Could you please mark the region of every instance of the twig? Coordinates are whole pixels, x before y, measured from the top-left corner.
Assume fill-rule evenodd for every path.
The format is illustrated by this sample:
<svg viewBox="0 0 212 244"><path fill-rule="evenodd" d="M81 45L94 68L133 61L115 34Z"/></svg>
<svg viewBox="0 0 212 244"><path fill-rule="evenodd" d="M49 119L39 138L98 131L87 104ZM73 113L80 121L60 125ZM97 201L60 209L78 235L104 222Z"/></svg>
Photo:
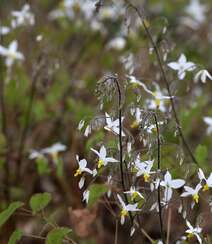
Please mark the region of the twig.
<svg viewBox="0 0 212 244"><path fill-rule="evenodd" d="M160 54L157 46L154 40L153 39L152 35L143 19L142 15L138 8L134 5L128 0L125 0L125 1L128 5L130 7L135 10L135 11L139 17L142 24L146 33L146 34L150 41L153 47L159 66L162 77L163 80L166 86L167 91L170 98L171 105L174 118L176 122L178 132L187 151L191 158L194 163L198 165L198 163L190 148L189 144L187 142L183 133L181 126L176 110L173 97L171 93L171 91L167 77L165 71L163 67L163 62L160 56Z"/></svg>
<svg viewBox="0 0 212 244"><path fill-rule="evenodd" d="M161 162L160 147L160 133L158 123L157 117L155 113L153 113L153 115L155 122L157 134L157 158L158 166L157 164L158 172L159 172L161 167L160 162ZM160 184L160 182L157 190L158 192L158 201L159 213L160 229L161 233L161 237L163 241L164 244L165 242L163 227L162 212L161 200L160 191L161 191Z"/></svg>
<svg viewBox="0 0 212 244"><path fill-rule="evenodd" d="M171 208L169 208L168 213L167 229L167 233L166 244L169 244L170 237L171 223L171 219L172 215Z"/></svg>
<svg viewBox="0 0 212 244"><path fill-rule="evenodd" d="M116 220L116 224L115 233L115 237L114 244L118 244L118 225L119 223L117 218Z"/></svg>

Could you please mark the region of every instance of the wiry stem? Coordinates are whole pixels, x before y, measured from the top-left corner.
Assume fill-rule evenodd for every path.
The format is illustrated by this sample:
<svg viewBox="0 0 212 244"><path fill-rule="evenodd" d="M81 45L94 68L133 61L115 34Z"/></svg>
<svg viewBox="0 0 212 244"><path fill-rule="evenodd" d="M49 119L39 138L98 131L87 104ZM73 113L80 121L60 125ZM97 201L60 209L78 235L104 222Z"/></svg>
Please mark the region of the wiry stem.
<svg viewBox="0 0 212 244"><path fill-rule="evenodd" d="M161 167L160 163L161 165L161 160L160 143L160 133L158 123L157 117L155 113L153 113L153 115L155 122L157 134L157 161L158 165L157 166L158 172L160 172ZM162 211L161 201L161 197L160 193L161 191L160 182L159 185L157 189L158 193L158 197L157 201L158 199L159 216L160 225L161 237L163 241L164 244L165 242L165 240L163 228Z"/></svg>
<svg viewBox="0 0 212 244"><path fill-rule="evenodd" d="M173 97L171 93L171 91L167 77L163 66L163 62L160 56L160 54L157 46L154 40L153 39L152 35L143 19L142 15L138 8L129 1L127 0L124 1L128 4L129 8L130 7L135 10L135 11L139 17L146 33L146 34L152 45L158 62L161 74L170 98L171 105L174 118L176 122L178 132L185 147L193 162L198 165L198 163L190 148L190 147L186 140L180 124L180 123L176 110Z"/></svg>

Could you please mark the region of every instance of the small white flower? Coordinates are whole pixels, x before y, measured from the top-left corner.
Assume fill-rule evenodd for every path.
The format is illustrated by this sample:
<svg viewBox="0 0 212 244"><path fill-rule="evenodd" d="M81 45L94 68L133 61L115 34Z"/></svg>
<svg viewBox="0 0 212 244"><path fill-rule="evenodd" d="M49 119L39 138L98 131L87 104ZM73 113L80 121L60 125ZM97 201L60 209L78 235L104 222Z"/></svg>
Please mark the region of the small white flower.
<svg viewBox="0 0 212 244"><path fill-rule="evenodd" d="M203 169L199 169L198 174L198 176L201 182L204 181L203 191L206 191L210 188L212 188L212 174L211 172L208 178L206 178L203 171L201 170Z"/></svg>
<svg viewBox="0 0 212 244"><path fill-rule="evenodd" d="M10 33L11 29L9 27L3 26L0 25L0 35L5 35L9 33Z"/></svg>
<svg viewBox="0 0 212 244"><path fill-rule="evenodd" d="M30 6L29 4L25 4L20 11L12 11L12 14L13 18L11 24L13 28L20 27L18 26L30 25L34 25L35 21L34 15L33 14L30 10Z"/></svg>
<svg viewBox="0 0 212 244"><path fill-rule="evenodd" d="M208 7L204 5L199 2L199 0L191 0L189 5L188 5L186 9L186 13L189 14L196 23L200 24L204 22L206 18L206 15L205 15L207 8Z"/></svg>
<svg viewBox="0 0 212 244"><path fill-rule="evenodd" d="M192 196L193 200L196 204L199 202L199 192L202 187L201 184L198 184L195 188L195 189L192 188L188 186L184 186L185 192L182 193L181 196L182 197Z"/></svg>
<svg viewBox="0 0 212 244"><path fill-rule="evenodd" d="M147 104L149 109L158 109L163 112L167 111L166 110L165 104L164 100L170 100L171 97L169 96L165 96L162 92L159 86L155 83L154 84L156 88L156 90L154 91L149 90L145 84L137 79L136 77L131 75L132 76L127 76L130 80L129 82L135 86L137 87L140 86L149 94L153 96L154 99L149 99L147 100ZM173 96L172 97L173 99Z"/></svg>
<svg viewBox="0 0 212 244"><path fill-rule="evenodd" d="M109 42L107 46L109 49L122 50L124 48L126 44L126 40L122 37L118 37L114 38Z"/></svg>
<svg viewBox="0 0 212 244"><path fill-rule="evenodd" d="M142 113L141 109L137 107L138 108L135 108L131 109L131 114L135 116L135 120L133 122L130 126L132 127L130 128L137 128L142 121Z"/></svg>
<svg viewBox="0 0 212 244"><path fill-rule="evenodd" d="M91 127L92 126L88 125L85 130L84 132L84 136L87 137L88 137L89 134L91 134Z"/></svg>
<svg viewBox="0 0 212 244"><path fill-rule="evenodd" d="M80 120L80 121L78 125L78 130L80 130L84 127L85 121L84 120Z"/></svg>
<svg viewBox="0 0 212 244"><path fill-rule="evenodd" d="M116 134L117 136L119 133L119 119L117 119L113 121L110 116L106 113L105 112L106 122L106 126L104 128L105 130L110 131ZM122 136L125 136L125 134L122 130ZM121 120L123 121L124 117L123 116Z"/></svg>
<svg viewBox="0 0 212 244"><path fill-rule="evenodd" d="M15 40L10 43L8 48L6 48L0 45L0 55L6 57L6 61L5 62L7 67L11 67L16 60L22 60L20 61L24 60L24 57L22 53L17 51L18 45L17 41Z"/></svg>
<svg viewBox="0 0 212 244"><path fill-rule="evenodd" d="M144 127L144 131L145 129L147 133L152 134L152 133L157 131L156 125L154 124L150 125L145 125ZM159 121L158 124L158 125L162 125L165 123L163 121Z"/></svg>
<svg viewBox="0 0 212 244"><path fill-rule="evenodd" d="M185 232L187 234L187 238L189 239L193 237L194 236L196 236L197 239L200 244L202 243L202 240L199 234L202 232L202 228L201 228L198 226L194 228L187 219L186 221L186 224L188 228Z"/></svg>
<svg viewBox="0 0 212 244"><path fill-rule="evenodd" d="M90 192L89 190L85 190L83 193L83 201L87 202L85 203L88 204Z"/></svg>
<svg viewBox="0 0 212 244"><path fill-rule="evenodd" d="M138 197L139 197L143 199L144 199L143 195L138 191L136 190L135 186L131 186L129 191L125 191L124 193L126 194L130 194L131 198L132 202L133 201Z"/></svg>
<svg viewBox="0 0 212 244"><path fill-rule="evenodd" d="M53 144L53 145L42 150L40 151L43 153L45 153L51 155L54 161L57 162L58 158L59 151L60 152L62 152L66 150L67 148L66 146L58 142L58 143Z"/></svg>
<svg viewBox="0 0 212 244"><path fill-rule="evenodd" d="M195 82L198 82L198 80L201 80L202 83L206 83L207 78L211 80L212 80L212 77L209 72L205 69L198 71L195 76L194 79Z"/></svg>
<svg viewBox="0 0 212 244"><path fill-rule="evenodd" d="M193 71L196 67L196 65L192 62L187 62L186 56L183 54L181 54L177 62L171 62L167 64L171 69L178 71L178 77L181 81L182 80L185 78L186 72L187 71Z"/></svg>
<svg viewBox="0 0 212 244"><path fill-rule="evenodd" d="M79 156L77 155L76 154L76 159L78 163L78 167L79 166L74 175L74 177L81 176L80 180L78 184L80 189L84 186L85 181L85 177L83 175L84 172L86 172L92 175L93 175L93 171L86 167L87 166L87 162L86 159L83 159L79 160Z"/></svg>
<svg viewBox="0 0 212 244"><path fill-rule="evenodd" d="M175 179L173 180L171 175L169 171L167 171L164 177L164 180L160 182L160 185L164 187L165 187L165 194L164 198L167 202L168 201L171 199L173 191L172 189L177 189L182 187L185 183L185 181L181 179Z"/></svg>
<svg viewBox="0 0 212 244"><path fill-rule="evenodd" d="M141 162L138 160L135 161L135 166L137 171L136 176L138 177L142 175L143 175L143 177L145 182L149 182L150 176L150 174L155 173L151 171L151 170L153 166L154 160L150 160L142 162Z"/></svg>
<svg viewBox="0 0 212 244"><path fill-rule="evenodd" d="M125 221L125 217L127 217L130 211L131 212L139 211L141 210L137 208L138 204L137 203L133 204L125 204L123 200L122 199L118 193L117 195L118 199L121 205L121 213L120 211L121 219L121 224L123 225Z"/></svg>
<svg viewBox="0 0 212 244"><path fill-rule="evenodd" d="M208 135L212 134L212 117L205 117L203 118L204 122L208 125L207 131L206 131Z"/></svg>
<svg viewBox="0 0 212 244"><path fill-rule="evenodd" d="M44 157L43 153L40 152L36 150L31 150L31 152L29 158L29 159L33 159L31 160L35 159L39 159L44 158Z"/></svg>
<svg viewBox="0 0 212 244"><path fill-rule="evenodd" d="M99 152L96 150L92 148L90 149L99 157L98 164L98 168L102 168L100 167L105 166L110 162L114 163L117 162L119 161L111 157L107 157L107 152L105 147L103 146L105 145L102 145Z"/></svg>

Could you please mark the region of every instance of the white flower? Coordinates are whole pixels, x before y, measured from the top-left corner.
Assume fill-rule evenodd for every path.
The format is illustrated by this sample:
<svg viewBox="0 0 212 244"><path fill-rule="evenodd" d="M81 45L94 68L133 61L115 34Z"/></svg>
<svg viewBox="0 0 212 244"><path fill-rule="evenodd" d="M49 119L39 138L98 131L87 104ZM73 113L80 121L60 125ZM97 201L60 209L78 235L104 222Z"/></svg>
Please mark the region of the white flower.
<svg viewBox="0 0 212 244"><path fill-rule="evenodd" d="M200 24L204 22L206 18L205 11L206 13L207 7L205 5L201 4L200 4L199 0L191 0L189 5L188 5L186 9L186 13L190 15L194 21L198 24Z"/></svg>
<svg viewBox="0 0 212 244"><path fill-rule="evenodd" d="M208 125L207 131L207 133L209 136L212 132L212 117L205 117L203 118L204 122Z"/></svg>
<svg viewBox="0 0 212 244"><path fill-rule="evenodd" d="M156 124L151 124L153 125L146 125L144 126L144 130L146 130L146 132L150 134L157 131ZM162 125L165 123L163 121L159 121L158 124L158 125Z"/></svg>
<svg viewBox="0 0 212 244"><path fill-rule="evenodd" d="M138 191L136 190L135 186L131 186L129 191L125 191L124 193L126 194L130 194L131 198L132 202L133 201L138 197L139 197L143 199L144 199L143 195Z"/></svg>
<svg viewBox="0 0 212 244"><path fill-rule="evenodd" d="M91 134L91 126L89 125L85 128L84 135L86 137L88 137L89 134Z"/></svg>
<svg viewBox="0 0 212 244"><path fill-rule="evenodd" d="M197 239L200 244L202 243L202 240L199 234L202 232L202 228L201 228L198 226L194 228L187 219L186 222L186 224L189 229L188 229L184 232L187 234L187 238L189 239L193 237L194 236L196 236Z"/></svg>
<svg viewBox="0 0 212 244"><path fill-rule="evenodd" d="M85 190L83 193L83 201L87 202L85 203L88 204L90 192L89 190Z"/></svg>
<svg viewBox="0 0 212 244"><path fill-rule="evenodd" d="M199 168L198 175L198 176L201 182L204 181L203 191L206 191L210 188L212 188L212 174L211 172L208 178L206 178L202 170L200 169Z"/></svg>
<svg viewBox="0 0 212 244"><path fill-rule="evenodd" d="M84 120L80 120L80 121L78 125L78 130L80 130L84 127L85 121Z"/></svg>
<svg viewBox="0 0 212 244"><path fill-rule="evenodd" d="M151 109L158 109L163 112L167 111L166 110L165 104L164 100L170 100L171 97L169 96L165 96L162 92L159 86L155 83L154 84L156 88L156 90L154 91L149 90L145 84L137 79L137 78L131 75L132 76L127 76L130 80L129 82L135 86L141 86L146 92L154 97L154 99L149 99L147 100L148 108Z"/></svg>
<svg viewBox="0 0 212 244"><path fill-rule="evenodd" d="M111 157L107 157L107 152L105 147L103 146L105 145L102 145L99 152L96 150L92 148L90 149L99 157L98 164L98 168L102 168L100 167L105 166L110 162L114 163L117 162L119 161Z"/></svg>
<svg viewBox="0 0 212 244"><path fill-rule="evenodd" d="M211 80L212 80L212 77L209 72L205 69L198 71L195 76L194 79L195 82L198 82L198 80L201 80L202 83L206 83L207 78Z"/></svg>
<svg viewBox="0 0 212 244"><path fill-rule="evenodd" d="M135 67L134 61L134 57L132 53L130 53L127 55L121 56L120 60L121 62L124 66L125 70L129 72L130 76L134 71Z"/></svg>
<svg viewBox="0 0 212 244"><path fill-rule="evenodd" d="M122 50L124 48L126 44L126 40L122 37L118 37L114 38L109 42L107 46L109 49Z"/></svg>
<svg viewBox="0 0 212 244"><path fill-rule="evenodd" d="M11 24L13 28L20 27L18 26L30 25L34 25L35 21L34 16L31 12L30 10L30 6L29 4L25 4L20 11L12 11L13 20L12 20Z"/></svg>
<svg viewBox="0 0 212 244"><path fill-rule="evenodd" d="M44 158L44 157L43 153L40 152L36 150L31 150L31 152L29 156L29 159L33 159L31 160L35 159L39 159Z"/></svg>
<svg viewBox="0 0 212 244"><path fill-rule="evenodd" d="M137 208L138 204L137 203L133 204L125 204L123 200L122 199L118 193L117 195L118 199L121 205L121 213L120 211L121 219L121 224L123 225L125 221L125 217L127 217L130 211L131 212L139 211L141 210Z"/></svg>
<svg viewBox="0 0 212 244"><path fill-rule="evenodd" d="M80 189L84 186L85 181L85 177L83 175L84 172L86 172L92 175L94 174L94 171L93 171L86 167L87 166L87 162L86 159L83 159L79 160L79 156L77 155L76 154L76 159L78 163L78 167L79 166L74 175L74 177L81 176L80 180L78 184Z"/></svg>
<svg viewBox="0 0 212 244"><path fill-rule="evenodd" d="M194 202L197 203L199 202L199 192L202 187L201 184L198 184L195 188L195 189L192 188L188 186L184 186L185 192L182 193L181 196L182 197L192 196Z"/></svg>
<svg viewBox="0 0 212 244"><path fill-rule="evenodd" d="M11 67L13 64L15 60L24 60L24 57L22 53L17 51L18 44L16 40L10 43L8 48L6 48L0 45L0 55L4 56L5 58L6 56L6 65L7 67Z"/></svg>
<svg viewBox="0 0 212 244"><path fill-rule="evenodd" d="M186 56L183 54L181 54L177 62L171 62L167 64L171 69L178 71L178 78L181 80L183 80L186 74L186 71L193 71L196 67L196 65L192 62L187 62Z"/></svg>
<svg viewBox="0 0 212 244"><path fill-rule="evenodd" d="M66 150L67 147L64 145L60 143L56 143L54 144L50 147L44 148L46 149L41 150L42 153L50 154L55 162L57 162L58 158L58 153Z"/></svg>
<svg viewBox="0 0 212 244"><path fill-rule="evenodd" d="M138 177L142 175L143 175L144 180L145 182L149 182L150 174L154 173L155 172L151 172L151 170L153 166L154 160L150 160L142 162L138 162L140 161L138 160L135 161L135 166L137 171L136 176Z"/></svg>
<svg viewBox="0 0 212 244"><path fill-rule="evenodd" d="M132 109L131 110L131 114L135 116L135 120L133 122L130 126L132 127L130 128L137 128L142 120L142 112L140 108L134 108Z"/></svg>
<svg viewBox="0 0 212 244"><path fill-rule="evenodd" d="M106 124L107 124L104 128L104 129L112 132L116 134L117 136L119 133L119 119L117 119L113 121L110 116L106 113L105 112L106 120ZM124 132L122 130L122 136L125 136ZM123 121L124 117L123 116L121 120Z"/></svg>
<svg viewBox="0 0 212 244"><path fill-rule="evenodd" d="M6 35L7 34L11 31L9 27L3 26L0 25L0 35Z"/></svg>
<svg viewBox="0 0 212 244"><path fill-rule="evenodd" d="M181 187L185 184L185 181L181 179L177 179L173 180L171 175L169 171L167 171L164 177L164 180L160 182L160 185L164 187L165 187L165 194L164 198L167 202L168 201L171 199L173 191L171 190L173 189L177 189Z"/></svg>

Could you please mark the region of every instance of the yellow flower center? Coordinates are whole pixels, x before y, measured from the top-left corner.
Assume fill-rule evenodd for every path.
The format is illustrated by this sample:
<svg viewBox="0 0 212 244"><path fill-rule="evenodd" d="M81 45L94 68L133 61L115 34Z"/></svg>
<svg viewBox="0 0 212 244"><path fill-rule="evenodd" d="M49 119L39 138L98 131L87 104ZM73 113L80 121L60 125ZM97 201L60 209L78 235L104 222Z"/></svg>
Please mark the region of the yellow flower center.
<svg viewBox="0 0 212 244"><path fill-rule="evenodd" d="M58 160L58 152L55 152L51 154L52 157L55 162L59 161Z"/></svg>
<svg viewBox="0 0 212 244"><path fill-rule="evenodd" d="M188 240L189 239L193 238L194 234L192 233L188 233L187 236Z"/></svg>
<svg viewBox="0 0 212 244"><path fill-rule="evenodd" d="M203 188L203 191L208 191L209 189L209 187L207 183L206 183Z"/></svg>
<svg viewBox="0 0 212 244"><path fill-rule="evenodd" d="M150 175L148 173L144 173L143 178L144 176L144 180L145 182L149 182Z"/></svg>
<svg viewBox="0 0 212 244"><path fill-rule="evenodd" d="M128 211L126 209L122 209L120 214L122 218L123 217L126 217L128 215Z"/></svg>
<svg viewBox="0 0 212 244"><path fill-rule="evenodd" d="M98 169L99 169L104 166L104 161L101 159L99 159L98 162Z"/></svg>
<svg viewBox="0 0 212 244"><path fill-rule="evenodd" d="M193 195L193 199L195 202L196 203L200 202L199 201L199 195L197 193Z"/></svg>
<svg viewBox="0 0 212 244"><path fill-rule="evenodd" d="M139 125L138 121L135 120L131 125L130 127L133 129L138 127Z"/></svg>
<svg viewBox="0 0 212 244"><path fill-rule="evenodd" d="M80 168L78 168L75 173L74 176L75 177L76 177L82 174L82 170L81 172Z"/></svg>
<svg viewBox="0 0 212 244"><path fill-rule="evenodd" d="M159 107L161 102L161 100L159 99L155 99L155 103L157 107Z"/></svg>
<svg viewBox="0 0 212 244"><path fill-rule="evenodd" d="M134 88L138 88L139 86L139 84L137 83L132 83L132 87Z"/></svg>
<svg viewBox="0 0 212 244"><path fill-rule="evenodd" d="M134 201L138 195L139 194L135 191L136 192L133 192L131 196L131 200Z"/></svg>

